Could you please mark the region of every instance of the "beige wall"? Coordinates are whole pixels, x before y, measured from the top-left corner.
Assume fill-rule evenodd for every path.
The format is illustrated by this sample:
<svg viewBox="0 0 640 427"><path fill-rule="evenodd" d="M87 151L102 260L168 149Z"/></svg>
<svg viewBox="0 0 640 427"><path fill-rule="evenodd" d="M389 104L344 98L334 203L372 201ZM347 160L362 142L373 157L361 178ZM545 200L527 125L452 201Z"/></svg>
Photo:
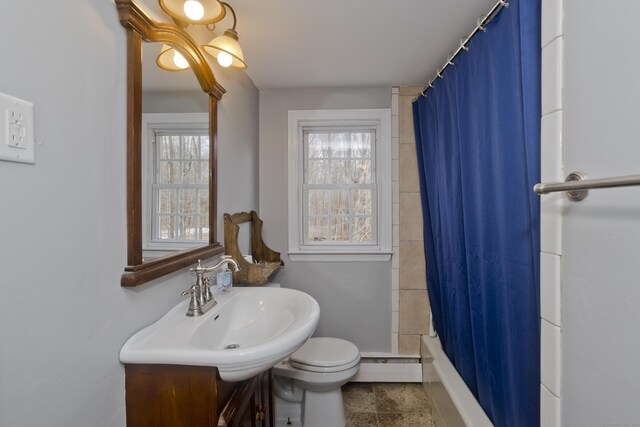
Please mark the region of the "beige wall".
<svg viewBox="0 0 640 427"><path fill-rule="evenodd" d="M422 213L413 124L412 100L421 88L407 87L400 87L399 92L399 206L400 211L399 242L399 336L398 349L400 354L420 354L420 335L428 333L428 314L429 310L426 287L425 262L423 243Z"/></svg>

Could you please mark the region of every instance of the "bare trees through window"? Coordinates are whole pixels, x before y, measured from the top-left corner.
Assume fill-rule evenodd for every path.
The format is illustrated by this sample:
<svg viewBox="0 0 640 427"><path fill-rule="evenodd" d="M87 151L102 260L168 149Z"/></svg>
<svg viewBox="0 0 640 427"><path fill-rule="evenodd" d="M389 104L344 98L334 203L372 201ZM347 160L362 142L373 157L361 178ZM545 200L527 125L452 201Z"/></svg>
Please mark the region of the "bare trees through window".
<svg viewBox="0 0 640 427"><path fill-rule="evenodd" d="M156 147L156 170L154 175L153 194L156 210L153 240L168 241L207 241L209 237L208 207L209 203L209 136L205 133L182 131L176 132L162 131L156 133L155 141Z"/></svg>
<svg viewBox="0 0 640 427"><path fill-rule="evenodd" d="M374 241L375 185L375 129L341 129L319 130L310 129L303 132L305 160L304 193L306 204L306 239L310 242L330 242L365 243Z"/></svg>

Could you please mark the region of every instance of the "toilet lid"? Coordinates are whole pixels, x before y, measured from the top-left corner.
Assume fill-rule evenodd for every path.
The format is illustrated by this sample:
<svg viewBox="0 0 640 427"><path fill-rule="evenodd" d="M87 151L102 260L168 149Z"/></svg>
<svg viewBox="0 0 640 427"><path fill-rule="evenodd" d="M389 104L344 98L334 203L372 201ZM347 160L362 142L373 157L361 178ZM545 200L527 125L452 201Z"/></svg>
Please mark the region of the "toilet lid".
<svg viewBox="0 0 640 427"><path fill-rule="evenodd" d="M296 368L310 371L321 372L325 372L345 370L354 366L359 362L360 356L359 349L352 343L343 339L322 337L324 338L312 338L299 349L290 356L291 364Z"/></svg>

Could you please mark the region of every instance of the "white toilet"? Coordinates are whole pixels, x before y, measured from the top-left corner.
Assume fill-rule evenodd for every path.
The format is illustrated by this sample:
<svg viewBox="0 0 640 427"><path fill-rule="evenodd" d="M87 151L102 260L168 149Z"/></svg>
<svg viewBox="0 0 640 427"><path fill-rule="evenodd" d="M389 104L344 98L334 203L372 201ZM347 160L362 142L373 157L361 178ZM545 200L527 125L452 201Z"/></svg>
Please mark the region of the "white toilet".
<svg viewBox="0 0 640 427"><path fill-rule="evenodd" d="M276 426L286 425L289 419L291 426L316 427L345 427L346 421L341 391L341 387L359 371L360 355L359 349L352 343L343 339L322 337L324 338L312 338L288 358L273 368L274 384Z"/></svg>

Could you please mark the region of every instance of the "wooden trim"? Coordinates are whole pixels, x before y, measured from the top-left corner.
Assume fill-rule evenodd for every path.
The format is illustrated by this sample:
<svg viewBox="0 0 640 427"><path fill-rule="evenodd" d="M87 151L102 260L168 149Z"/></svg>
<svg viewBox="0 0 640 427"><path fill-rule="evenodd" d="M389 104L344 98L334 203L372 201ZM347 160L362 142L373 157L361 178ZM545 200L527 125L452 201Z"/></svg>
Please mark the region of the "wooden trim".
<svg viewBox="0 0 640 427"><path fill-rule="evenodd" d="M184 268L196 263L199 260L203 260L224 253L224 248L218 243L190 250L182 251L178 253L159 258L140 264L126 267L121 279L121 286L126 287L135 287Z"/></svg>
<svg viewBox="0 0 640 427"><path fill-rule="evenodd" d="M127 31L127 179L127 266L121 280L121 285L125 287L134 287L184 268L197 262L223 253L224 249L217 240L217 102L225 92L224 88L218 84L204 55L196 41L177 25L155 22L137 5L130 0L115 0L121 23ZM189 63L204 92L209 94L210 148L209 208L209 245L194 249L181 251L171 255L145 262L143 258L142 242L143 238L142 197L142 41L166 43L180 52Z"/></svg>
<svg viewBox="0 0 640 427"><path fill-rule="evenodd" d="M217 225L217 149L218 145L217 136L217 100L214 96L210 95L209 100L210 146L209 191L209 214L210 244L218 244Z"/></svg>
<svg viewBox="0 0 640 427"><path fill-rule="evenodd" d="M141 36L135 31L127 28L127 89L128 93L127 102L127 194L128 256L127 261L129 265L137 265L143 262L142 249L142 196L141 192L142 184L142 156L141 133L142 105L142 79Z"/></svg>
<svg viewBox="0 0 640 427"><path fill-rule="evenodd" d="M144 41L166 43L181 53L190 65L204 92L212 95L219 100L226 91L217 81L214 74L197 42L187 33L177 25L157 22L152 19L135 3L131 0L115 0L121 24L128 29L133 29L141 35Z"/></svg>

